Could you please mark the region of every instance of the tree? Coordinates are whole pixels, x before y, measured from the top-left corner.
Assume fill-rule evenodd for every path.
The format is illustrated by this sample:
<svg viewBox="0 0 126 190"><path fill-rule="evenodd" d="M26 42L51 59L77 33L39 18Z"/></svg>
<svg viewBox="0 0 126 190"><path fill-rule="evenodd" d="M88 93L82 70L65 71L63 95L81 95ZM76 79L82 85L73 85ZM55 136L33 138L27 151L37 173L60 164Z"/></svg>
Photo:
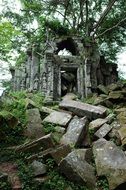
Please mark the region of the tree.
<svg viewBox="0 0 126 190"><path fill-rule="evenodd" d="M7 21L3 21L5 22L1 22L0 25L0 58L6 60L9 58L9 53L12 49L13 44L13 40L19 33L19 31L15 29L13 25L9 22Z"/></svg>
<svg viewBox="0 0 126 190"><path fill-rule="evenodd" d="M26 1L28 0L20 0L22 6L21 10L22 14L14 13L9 9L4 12L4 16L9 19L13 26L20 28L23 35L23 37L19 39L16 39L15 43L18 41L20 47L25 44L32 44L37 43L48 38L47 33L47 28L50 28L57 36L57 31L62 31L67 32L69 29L69 33L79 35L83 37L85 43L95 44L94 43L98 45L101 52L106 54L110 61L115 60L116 54L120 49L121 47L125 46L126 40L126 34L125 30L126 20L126 4L125 0L119 0L121 1L113 0L95 0L97 1L89 0L32 0ZM33 24L36 20L38 27L34 30ZM87 53L88 57L90 56L89 51ZM93 52L95 48L92 48Z"/></svg>

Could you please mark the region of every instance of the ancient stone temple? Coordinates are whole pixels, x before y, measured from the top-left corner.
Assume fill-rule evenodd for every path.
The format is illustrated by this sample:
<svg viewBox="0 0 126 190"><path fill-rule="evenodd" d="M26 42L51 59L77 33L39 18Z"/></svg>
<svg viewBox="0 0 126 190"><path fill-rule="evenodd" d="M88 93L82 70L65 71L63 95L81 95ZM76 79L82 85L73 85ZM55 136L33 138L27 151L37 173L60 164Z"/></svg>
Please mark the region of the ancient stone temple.
<svg viewBox="0 0 126 190"><path fill-rule="evenodd" d="M11 69L12 77L12 84L14 90L24 90L39 91L43 93L44 95L52 97L53 100L58 100L64 95L69 92L75 93L81 98L86 96L96 89L96 86L100 84L107 85L111 83L116 82L118 75L116 70L117 68L116 64L107 64L103 56L100 56L97 51L95 56L92 55L92 60L85 60L85 46L82 39L79 37L64 37L62 38L56 38L44 44L44 53L38 53L32 50L33 51L27 50L27 58L26 62L19 67L15 67L14 69ZM59 51L66 49L70 53L67 55L59 55Z"/></svg>

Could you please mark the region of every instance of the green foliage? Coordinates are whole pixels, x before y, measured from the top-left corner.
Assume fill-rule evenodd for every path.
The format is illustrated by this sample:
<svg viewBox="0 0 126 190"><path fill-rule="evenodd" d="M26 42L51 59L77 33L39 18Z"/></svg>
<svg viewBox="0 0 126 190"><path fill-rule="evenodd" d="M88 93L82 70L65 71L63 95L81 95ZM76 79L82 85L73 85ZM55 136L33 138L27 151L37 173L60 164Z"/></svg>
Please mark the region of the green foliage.
<svg viewBox="0 0 126 190"><path fill-rule="evenodd" d="M4 118L3 123L2 121L1 126L0 130L2 135L3 133L3 139L0 140L7 142L5 143L9 144L7 143L14 144L18 144L24 139L23 134L24 127L26 123L25 106L25 101L26 93L24 92L16 92L14 93L10 92L7 97L3 100L3 103L1 109L2 118ZM17 119L17 121L19 122L15 123ZM8 118L11 117L10 119Z"/></svg>
<svg viewBox="0 0 126 190"><path fill-rule="evenodd" d="M57 34L59 36L66 35L70 35L70 32L67 25L65 25L63 26L59 20L48 20L45 22L45 26L50 29L51 29L52 33Z"/></svg>
<svg viewBox="0 0 126 190"><path fill-rule="evenodd" d="M4 109L12 113L15 117L19 119L19 120L24 126L26 123L25 108L25 104L26 92L24 91L20 92L13 92L13 93L11 92L9 93L8 98L10 98L10 101L6 102L8 101L5 100L3 105Z"/></svg>
<svg viewBox="0 0 126 190"><path fill-rule="evenodd" d="M27 165L21 160L20 160L16 163L18 163L19 172L19 176L21 180L23 188L22 186L22 190L36 190L36 188L37 188L35 183L33 179L33 172L31 167Z"/></svg>
<svg viewBox="0 0 126 190"><path fill-rule="evenodd" d="M3 59L7 60L7 55L12 49L12 45L13 45L12 41L15 36L19 35L19 31L16 29L15 28L11 23L12 22L7 21L5 22L1 22L0 25L0 58Z"/></svg>
<svg viewBox="0 0 126 190"><path fill-rule="evenodd" d="M11 185L10 186L9 182L4 182L0 181L0 189L3 190L12 190Z"/></svg>
<svg viewBox="0 0 126 190"><path fill-rule="evenodd" d="M41 107L43 105L43 101L45 97L43 95L41 92L36 92L38 93L33 93L31 97L32 101L35 102L36 106Z"/></svg>
<svg viewBox="0 0 126 190"><path fill-rule="evenodd" d="M95 130L93 129L89 129L89 133L90 139L92 142L94 139Z"/></svg>
<svg viewBox="0 0 126 190"><path fill-rule="evenodd" d="M103 190L109 190L109 185L107 179L104 177L103 177L99 178L99 180L97 182L97 186Z"/></svg>
<svg viewBox="0 0 126 190"><path fill-rule="evenodd" d="M89 190L84 186L82 186L76 185L69 181L63 176L61 175L55 166L55 164L54 160L50 158L51 159L47 159L46 164L48 168L48 172L49 180L46 181L43 188L45 190L53 190L51 189L59 190L63 190L68 187L70 186L73 190Z"/></svg>
<svg viewBox="0 0 126 190"><path fill-rule="evenodd" d="M93 96L90 96L92 97L88 97L83 100L83 102L90 104L94 104L95 98L97 97Z"/></svg>
<svg viewBox="0 0 126 190"><path fill-rule="evenodd" d="M47 134L55 132L55 125L47 123L44 123L43 126L45 133L46 134Z"/></svg>
<svg viewBox="0 0 126 190"><path fill-rule="evenodd" d="M16 66L19 66L24 63L25 64L27 58L26 53L27 52L21 52L18 58L17 57Z"/></svg>
<svg viewBox="0 0 126 190"><path fill-rule="evenodd" d="M21 35L14 35L13 39L12 44L8 49L16 49L20 54L22 51L22 47L26 49L28 45L32 46L33 44L40 48L38 48L37 52L42 52L40 47L42 42L45 42L54 37L58 35L60 36L65 35L79 35L85 39L89 39L89 37L93 43L94 39L98 44L100 48L101 54L106 54L106 58L109 59L109 62L115 61L117 51L120 51L120 48L125 46L126 42L125 25L126 21L124 16L126 11L125 0L121 0L114 4L98 28L94 37L93 41L90 34L95 31L95 26L98 21L104 10L108 5L109 1L105 0L88 1L88 14L85 6L87 1L75 1L77 0L69 1L60 1L50 0L45 1L37 0L34 1L20 0L22 7L21 6L22 11L21 14L16 13L9 8L9 6L14 6L11 4L6 4L6 8L2 17L5 17L11 25L19 29ZM2 43L10 45L10 41L6 40L11 38L11 31L9 36L10 38L6 37L10 31L5 29L5 40ZM22 63L22 58L19 58L19 63ZM37 27L33 27L35 26L34 22L36 22ZM12 27L10 26L4 26L7 28ZM87 34L87 27L88 31L89 34ZM2 27L3 32L3 26Z"/></svg>

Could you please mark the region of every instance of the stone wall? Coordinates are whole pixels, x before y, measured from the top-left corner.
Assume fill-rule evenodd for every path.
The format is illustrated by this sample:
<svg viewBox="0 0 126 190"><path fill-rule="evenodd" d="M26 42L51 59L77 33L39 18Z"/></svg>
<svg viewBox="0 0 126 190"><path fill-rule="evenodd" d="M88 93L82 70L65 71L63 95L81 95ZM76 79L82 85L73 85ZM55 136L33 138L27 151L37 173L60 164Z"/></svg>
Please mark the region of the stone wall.
<svg viewBox="0 0 126 190"><path fill-rule="evenodd" d="M44 95L52 97L53 100L57 100L61 98L63 89L64 87L65 91L63 92L71 92L70 87L72 85L74 85L73 89L74 93L78 94L82 98L86 96L91 93L98 84L102 84L107 85L113 82L116 82L118 77L117 68L115 64L110 65L106 63L104 57L98 55L100 60L99 62L93 56L91 60L85 60L84 55L85 50L82 42L80 38L76 38L72 39L66 37L65 39L55 39L55 42L47 45L44 55L42 58L37 54L33 52L29 54L26 62L19 67L15 67L15 69L11 70L12 74L12 82L13 90L20 90L39 91L43 93ZM58 56L58 52L65 48L72 53L71 55L65 56ZM63 79L62 72L66 72L67 76L72 75L70 76L74 75L75 86L69 79ZM64 84L63 84L62 80L65 80ZM95 64L96 60L99 63ZM67 80L67 84L65 84L66 80Z"/></svg>

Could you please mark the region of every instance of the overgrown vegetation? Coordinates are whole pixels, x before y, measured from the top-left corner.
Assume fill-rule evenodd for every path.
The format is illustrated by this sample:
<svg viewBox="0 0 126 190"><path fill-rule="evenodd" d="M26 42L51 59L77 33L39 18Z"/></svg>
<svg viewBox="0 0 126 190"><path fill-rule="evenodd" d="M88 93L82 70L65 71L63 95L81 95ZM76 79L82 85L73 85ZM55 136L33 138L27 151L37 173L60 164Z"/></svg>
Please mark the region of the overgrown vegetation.
<svg viewBox="0 0 126 190"><path fill-rule="evenodd" d="M2 124L0 130L1 137L0 141L5 143L8 144L17 144L21 143L24 139L23 132L27 122L26 114L26 98L30 96L31 96L31 98L35 103L36 107L40 107L42 106L44 97L43 96L41 93L29 94L25 92L27 91L24 91L20 92L9 92L5 98L3 99L2 104L0 108L0 112L1 124Z"/></svg>

